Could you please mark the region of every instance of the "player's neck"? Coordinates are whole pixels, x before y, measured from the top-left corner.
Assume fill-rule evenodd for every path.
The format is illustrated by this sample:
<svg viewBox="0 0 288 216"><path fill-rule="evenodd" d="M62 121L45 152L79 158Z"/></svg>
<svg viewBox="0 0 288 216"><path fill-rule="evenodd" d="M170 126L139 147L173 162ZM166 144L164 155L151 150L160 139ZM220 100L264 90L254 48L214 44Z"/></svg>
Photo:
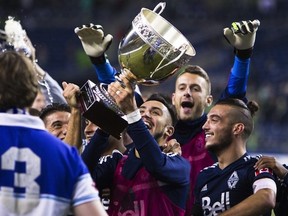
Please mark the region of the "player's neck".
<svg viewBox="0 0 288 216"><path fill-rule="evenodd" d="M222 151L221 153L217 154L217 156L219 164L219 168L222 169L226 168L228 166L232 163L239 159L240 158L246 153L246 149L241 146L237 145L231 145L230 147Z"/></svg>

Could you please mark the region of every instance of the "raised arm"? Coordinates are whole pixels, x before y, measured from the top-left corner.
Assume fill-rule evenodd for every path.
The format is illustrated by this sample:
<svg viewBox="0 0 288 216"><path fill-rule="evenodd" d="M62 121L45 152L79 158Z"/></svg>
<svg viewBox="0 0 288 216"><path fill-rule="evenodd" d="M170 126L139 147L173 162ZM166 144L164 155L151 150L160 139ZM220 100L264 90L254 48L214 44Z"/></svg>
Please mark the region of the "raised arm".
<svg viewBox="0 0 288 216"><path fill-rule="evenodd" d="M234 47L234 51L235 55L233 69L232 67L227 85L224 91L221 96L221 99L230 97L237 98L241 99L247 102L246 96L246 92L249 73L250 68L250 60L254 46L256 37L256 33L260 24L258 20L252 21L233 22L231 28L224 28L224 36L229 43Z"/></svg>
<svg viewBox="0 0 288 216"><path fill-rule="evenodd" d="M81 113L80 106L77 100L77 97L80 92L79 86L76 85L72 83L68 83L64 82L62 83L64 90L63 94L67 102L71 109L71 114L69 119L67 133L64 140L66 143L77 148L79 153L81 152L82 145L81 132Z"/></svg>
<svg viewBox="0 0 288 216"><path fill-rule="evenodd" d="M115 81L115 76L117 72L110 64L108 59L105 58L105 53L111 44L113 39L112 35L108 34L104 37L103 27L100 25L95 25L91 23L90 25L84 25L81 27L76 27L74 31L78 36L81 42L83 48L85 52L89 57L93 65L97 75L98 81L102 83L108 84Z"/></svg>
<svg viewBox="0 0 288 216"><path fill-rule="evenodd" d="M121 85L118 81L111 83L108 87L108 91L115 100L121 109L126 115L129 125L127 129L128 134L132 139L135 145L137 151L135 156L139 155L146 169L150 172L157 178L166 182L171 182L181 184L186 184L189 180L190 165L181 157L177 154L163 154L157 142L148 129L146 124L143 121L139 110L137 107L135 98L134 93L134 88L125 77L121 75L121 78L124 84Z"/></svg>

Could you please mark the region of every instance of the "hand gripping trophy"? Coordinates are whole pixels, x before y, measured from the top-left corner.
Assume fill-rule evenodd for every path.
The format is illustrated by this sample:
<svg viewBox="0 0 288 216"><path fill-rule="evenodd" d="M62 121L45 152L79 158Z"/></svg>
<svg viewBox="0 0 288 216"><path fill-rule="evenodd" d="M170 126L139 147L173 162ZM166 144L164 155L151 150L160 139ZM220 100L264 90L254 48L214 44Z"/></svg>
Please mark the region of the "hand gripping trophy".
<svg viewBox="0 0 288 216"><path fill-rule="evenodd" d="M122 39L119 45L118 54L118 58L121 68L121 74L125 76L132 84L156 85L170 77L179 70L182 66L187 65L189 61L196 53L194 48L186 38L170 23L160 15L166 6L166 2L161 2L152 11L143 7L139 14L133 19L131 28ZM80 99L82 110L82 115L116 138L120 138L120 134L127 126L127 122L123 118L124 114L118 107L114 101L105 90L102 85L97 85L88 80L81 89L82 93ZM121 83L120 79L117 80Z"/></svg>

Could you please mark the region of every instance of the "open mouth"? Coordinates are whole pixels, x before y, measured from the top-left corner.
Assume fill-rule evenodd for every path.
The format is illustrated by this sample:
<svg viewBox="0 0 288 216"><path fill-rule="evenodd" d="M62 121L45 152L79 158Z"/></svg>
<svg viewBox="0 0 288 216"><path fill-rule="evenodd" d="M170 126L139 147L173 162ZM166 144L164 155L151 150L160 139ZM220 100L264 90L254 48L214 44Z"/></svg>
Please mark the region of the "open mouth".
<svg viewBox="0 0 288 216"><path fill-rule="evenodd" d="M192 108L193 106L192 102L188 101L185 101L181 103L181 107L186 108Z"/></svg>

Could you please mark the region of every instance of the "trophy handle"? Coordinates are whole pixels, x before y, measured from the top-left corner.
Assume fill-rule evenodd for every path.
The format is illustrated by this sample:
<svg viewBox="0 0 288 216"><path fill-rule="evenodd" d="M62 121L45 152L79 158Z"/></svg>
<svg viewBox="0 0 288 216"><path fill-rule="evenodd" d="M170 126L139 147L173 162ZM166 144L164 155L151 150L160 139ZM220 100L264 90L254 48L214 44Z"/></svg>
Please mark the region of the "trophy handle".
<svg viewBox="0 0 288 216"><path fill-rule="evenodd" d="M160 4L159 2L153 10L153 12L154 12L158 14L161 14L165 8L166 6L166 2L160 2ZM159 9L160 7L160 9L159 13L157 13L158 8Z"/></svg>
<svg viewBox="0 0 288 216"><path fill-rule="evenodd" d="M187 46L185 44L183 45L179 48L184 47L179 55L175 58L169 62L164 65L160 66L166 57L167 56L170 54L171 50L167 52L166 56L163 57L163 58L153 72L151 73L150 78L152 78L155 73L165 67L176 62L177 61L185 54L187 50Z"/></svg>

